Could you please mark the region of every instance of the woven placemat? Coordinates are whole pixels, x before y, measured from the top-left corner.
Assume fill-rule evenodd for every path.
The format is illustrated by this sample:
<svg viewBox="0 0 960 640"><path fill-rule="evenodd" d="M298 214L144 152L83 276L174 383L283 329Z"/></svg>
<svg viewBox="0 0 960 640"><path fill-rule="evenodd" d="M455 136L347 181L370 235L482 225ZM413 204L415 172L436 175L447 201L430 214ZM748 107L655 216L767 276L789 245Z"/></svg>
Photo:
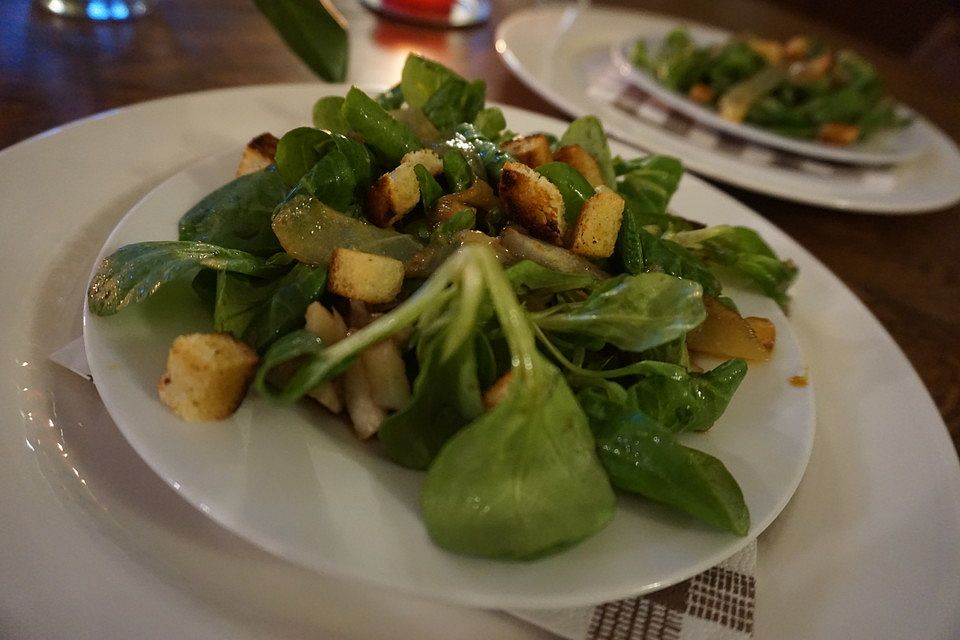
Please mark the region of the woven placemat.
<svg viewBox="0 0 960 640"><path fill-rule="evenodd" d="M594 606L554 610L508 610L510 614L571 640L744 640L752 637L756 596L755 573L757 558L757 549L755 540L729 559L683 582L643 596L613 601Z"/></svg>

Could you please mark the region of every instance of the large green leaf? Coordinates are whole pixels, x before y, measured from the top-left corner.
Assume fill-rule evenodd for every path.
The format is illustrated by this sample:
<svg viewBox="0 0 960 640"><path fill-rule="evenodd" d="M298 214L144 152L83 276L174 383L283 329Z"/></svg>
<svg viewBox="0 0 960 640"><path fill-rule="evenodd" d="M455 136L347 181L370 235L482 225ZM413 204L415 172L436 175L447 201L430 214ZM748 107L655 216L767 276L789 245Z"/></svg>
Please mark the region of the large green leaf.
<svg viewBox="0 0 960 640"><path fill-rule="evenodd" d="M750 526L750 516L739 485L720 460L703 452L681 444L674 433L633 405L629 395L615 384L608 383L605 389L590 386L579 394L580 403L587 414L595 436L600 459L612 482L616 487L674 507L712 525L745 536Z"/></svg>
<svg viewBox="0 0 960 640"><path fill-rule="evenodd" d="M273 277L286 270L290 262L289 256L282 254L267 260L246 252L198 242L186 241L149 241L124 246L103 260L94 275L88 290L88 303L92 312L102 316L114 314L127 305L141 301L151 295L162 285L202 267L220 271L229 271L259 277Z"/></svg>
<svg viewBox="0 0 960 640"><path fill-rule="evenodd" d="M284 182L275 170L267 169L239 177L207 195L191 208L179 221L179 241L194 241L247 252L262 256L269 256L281 251L280 246L271 228L272 211L283 199L287 189Z"/></svg>
<svg viewBox="0 0 960 640"><path fill-rule="evenodd" d="M626 274L601 282L584 301L555 305L532 315L534 322L543 330L593 338L630 352L640 352L676 339L702 323L705 317L701 287L695 282L656 273L647 273L634 276Z"/></svg>

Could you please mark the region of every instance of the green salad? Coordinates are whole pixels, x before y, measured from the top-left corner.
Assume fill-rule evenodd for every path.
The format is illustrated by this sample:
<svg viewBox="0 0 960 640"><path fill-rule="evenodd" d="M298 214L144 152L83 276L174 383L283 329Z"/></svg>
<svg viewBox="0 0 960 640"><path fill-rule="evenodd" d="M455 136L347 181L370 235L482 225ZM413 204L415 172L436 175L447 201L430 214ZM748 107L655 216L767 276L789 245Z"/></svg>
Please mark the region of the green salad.
<svg viewBox="0 0 960 640"><path fill-rule="evenodd" d="M684 26L670 31L657 50L652 52L644 39L638 39L632 48L631 63L648 72L666 87L703 106L713 109L722 117L733 122L744 122L788 137L814 140L839 146L866 140L880 131L903 126L907 120L897 114L894 101L885 94L876 70L869 62L850 50L831 48L806 36L796 36L784 42L739 35L717 45L697 46Z"/></svg>
<svg viewBox="0 0 960 640"><path fill-rule="evenodd" d="M233 387L254 392L287 404L312 399L350 419L359 436L380 442L371 452L425 473L421 504L424 523L435 543L452 552L499 559L533 559L560 551L602 530L613 516L616 500L652 499L724 531L747 535L751 518L738 483L720 460L679 441L680 433L707 431L720 417L747 371L747 361L771 358L775 335L769 319L742 317L721 282L738 281L784 305L797 272L748 227L702 225L671 213L667 206L683 174L678 160L662 156L612 158L602 126L593 116L576 119L559 138L541 132L520 136L509 130L501 110L485 105L485 83L467 80L435 62L411 54L396 87L374 96L352 87L344 97L324 97L315 104L312 127L300 127L247 149L261 158L182 215L178 239L125 245L101 262L88 290L88 307L95 315L113 315L175 280L192 279L192 289L210 308L210 335L199 346L174 343L160 389L165 404L182 417L198 420L196 387L217 398ZM721 357L711 370L696 366L700 352ZM249 362L249 375L231 376L232 369Z"/></svg>

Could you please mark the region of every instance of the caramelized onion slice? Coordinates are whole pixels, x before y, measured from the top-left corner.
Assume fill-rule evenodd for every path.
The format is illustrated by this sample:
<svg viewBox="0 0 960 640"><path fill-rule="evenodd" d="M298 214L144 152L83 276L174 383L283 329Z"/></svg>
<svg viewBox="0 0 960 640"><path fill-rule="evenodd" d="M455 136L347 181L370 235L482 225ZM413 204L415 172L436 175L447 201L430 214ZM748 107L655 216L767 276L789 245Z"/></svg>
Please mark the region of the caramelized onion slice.
<svg viewBox="0 0 960 640"><path fill-rule="evenodd" d="M590 261L574 254L568 250L542 241L525 234L518 227L510 226L504 229L499 236L501 243L517 260L528 259L548 268L565 273L585 273L600 279L608 278L609 274Z"/></svg>
<svg viewBox="0 0 960 640"><path fill-rule="evenodd" d="M724 305L713 297L704 296L704 304L707 315L703 323L687 335L687 346L690 350L725 358L740 358L756 361L765 361L770 359L775 337L774 327L770 321L762 318L745 319L740 314ZM763 335L763 340L758 334L757 327Z"/></svg>

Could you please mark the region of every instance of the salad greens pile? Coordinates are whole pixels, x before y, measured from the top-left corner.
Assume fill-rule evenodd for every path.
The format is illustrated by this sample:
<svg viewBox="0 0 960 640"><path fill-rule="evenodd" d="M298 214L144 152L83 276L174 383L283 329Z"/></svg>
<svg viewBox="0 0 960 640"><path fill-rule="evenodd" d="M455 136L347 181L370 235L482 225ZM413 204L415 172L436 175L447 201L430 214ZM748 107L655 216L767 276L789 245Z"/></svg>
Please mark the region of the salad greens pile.
<svg viewBox="0 0 960 640"><path fill-rule="evenodd" d="M736 122L745 122L782 135L843 145L868 139L879 131L904 125L907 121L897 114L893 100L885 95L875 68L866 60L850 50L834 50L807 37L797 36L785 42L765 40L749 36L737 36L724 43L710 46L697 46L684 26L670 31L657 51L649 51L647 42L641 39L635 42L631 56L633 65L649 72L664 86L716 111L723 117Z"/></svg>
<svg viewBox="0 0 960 640"><path fill-rule="evenodd" d="M129 244L103 260L88 290L89 309L97 315L112 315L175 279L193 278L193 289L209 306L213 331L231 333L261 354L253 388L279 402L294 402L346 371L368 348L391 338L403 341L407 372L413 383L409 403L386 416L377 433L384 454L401 465L426 471L421 508L429 534L440 546L458 553L495 558L532 559L561 550L601 530L614 515L616 490L664 503L723 530L745 536L751 521L740 487L720 460L680 442L679 434L707 431L721 416L748 369L744 359L731 357L708 372L692 366L686 337L709 321L707 301L714 299L741 321L719 278L739 280L784 305L797 269L778 258L755 232L741 227L708 227L672 214L667 207L683 173L679 161L661 155L632 159L612 158L601 123L591 116L578 119L551 146L579 145L597 162L604 185L624 200L622 222L612 256L591 261L525 235L497 195L505 164L515 159L502 145L514 138L498 108L485 106L483 81L468 81L435 62L411 54L396 87L374 96L353 87L344 97L322 97L313 108L314 126L295 128L280 137L272 165L236 179L206 196L180 219L178 240ZM376 307L377 315L343 339L329 344L304 328L304 312L313 301L343 308L351 303L328 291L330 257L339 247L389 257L406 264L406 277L398 300ZM411 153L427 147L443 160L436 175L416 164L417 203L404 218L373 225L372 186ZM562 193L566 216L573 220L594 189L573 166L551 161L540 173Z"/></svg>

